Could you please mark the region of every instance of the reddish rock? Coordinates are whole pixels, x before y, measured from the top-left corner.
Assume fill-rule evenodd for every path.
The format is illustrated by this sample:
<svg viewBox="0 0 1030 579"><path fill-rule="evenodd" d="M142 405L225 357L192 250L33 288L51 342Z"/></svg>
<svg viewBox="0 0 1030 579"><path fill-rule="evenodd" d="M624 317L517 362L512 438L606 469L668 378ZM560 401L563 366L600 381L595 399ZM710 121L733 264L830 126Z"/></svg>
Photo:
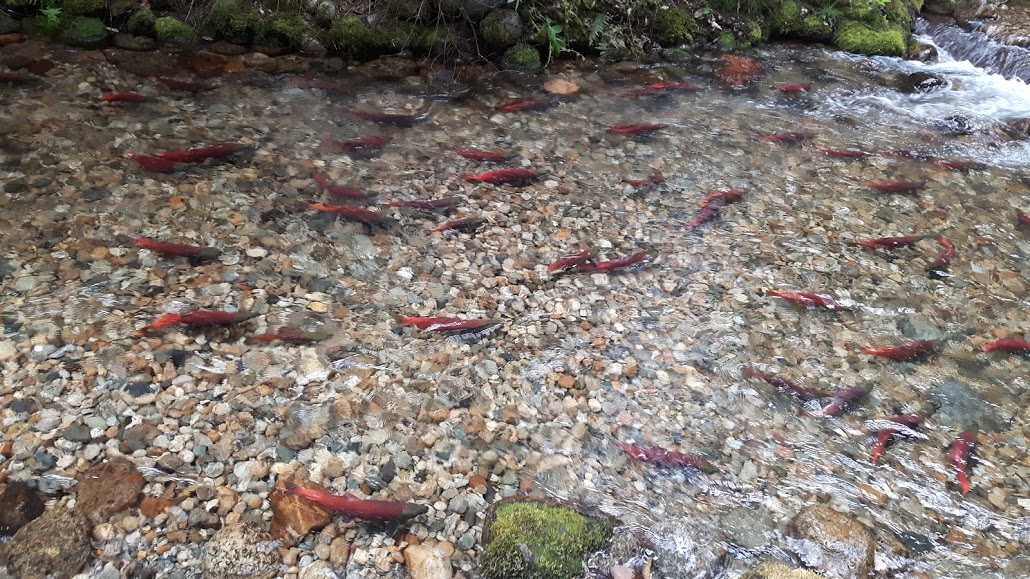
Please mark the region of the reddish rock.
<svg viewBox="0 0 1030 579"><path fill-rule="evenodd" d="M8 483L0 496L0 536L8 536L13 534L22 527L42 515L45 509L44 500L38 491L22 481L13 481Z"/></svg>
<svg viewBox="0 0 1030 579"><path fill-rule="evenodd" d="M119 512L139 505L141 492L145 483L143 477L132 462L122 458L118 458L94 467L81 475L79 479L76 509L92 523L97 524L108 521L111 516Z"/></svg>
<svg viewBox="0 0 1030 579"><path fill-rule="evenodd" d="M192 54L184 55L180 58L180 64L184 67L194 72L198 77L205 78L210 78L221 74L227 61L225 57L214 53L201 51Z"/></svg>
<svg viewBox="0 0 1030 579"><path fill-rule="evenodd" d="M722 58L724 64L715 70L718 78L731 88L744 88L753 82L761 74L761 66L753 60L745 57L734 55L723 55Z"/></svg>
<svg viewBox="0 0 1030 579"><path fill-rule="evenodd" d="M92 557L89 541L88 524L81 514L62 506L58 506L21 528L14 536L6 548L9 566L14 576L23 579L69 578L76 574Z"/></svg>
<svg viewBox="0 0 1030 579"><path fill-rule="evenodd" d="M140 504L140 510L143 515L149 518L153 518L162 513L174 505L176 503L169 499L158 497L145 496Z"/></svg>
<svg viewBox="0 0 1030 579"><path fill-rule="evenodd" d="M326 509L315 503L297 496L287 494L286 490L289 486L283 479L279 479L274 490L269 497L273 514L271 525L271 535L280 540L296 541L303 537L313 530L321 529L331 522L331 515ZM326 491L321 485L305 481L299 481L293 484L305 488Z"/></svg>

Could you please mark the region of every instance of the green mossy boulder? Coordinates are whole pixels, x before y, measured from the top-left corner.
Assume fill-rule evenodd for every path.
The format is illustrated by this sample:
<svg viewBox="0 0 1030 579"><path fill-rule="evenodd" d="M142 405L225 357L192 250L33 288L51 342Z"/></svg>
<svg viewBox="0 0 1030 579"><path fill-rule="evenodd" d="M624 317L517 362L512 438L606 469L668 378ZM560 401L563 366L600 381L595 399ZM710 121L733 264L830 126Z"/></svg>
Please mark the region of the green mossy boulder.
<svg viewBox="0 0 1030 579"><path fill-rule="evenodd" d="M885 15L889 23L907 30L911 28L912 19L909 10L909 4L904 0L890 0L885 6Z"/></svg>
<svg viewBox="0 0 1030 579"><path fill-rule="evenodd" d="M380 0L380 7L384 8L387 14L401 20L427 20L431 19L429 5L421 0Z"/></svg>
<svg viewBox="0 0 1030 579"><path fill-rule="evenodd" d="M834 44L842 50L858 54L869 55L902 56L906 53L906 40L907 34L899 28L891 28L883 30L875 30L862 23L850 21L845 21L839 24L833 39Z"/></svg>
<svg viewBox="0 0 1030 579"><path fill-rule="evenodd" d="M840 0L835 3L824 0L820 0L820 4L831 6L844 18L864 22L871 22L882 16L882 11L879 5L873 0Z"/></svg>
<svg viewBox="0 0 1030 579"><path fill-rule="evenodd" d="M723 30L718 37L717 44L720 50L727 51L731 51L737 48L737 42L732 31L728 30Z"/></svg>
<svg viewBox="0 0 1030 579"><path fill-rule="evenodd" d="M955 12L956 6L956 0L926 0L924 7L924 9L927 13L946 16L951 16Z"/></svg>
<svg viewBox="0 0 1030 579"><path fill-rule="evenodd" d="M263 25L264 21L256 9L250 4L245 5L241 0L215 0L211 7L210 13L204 25L204 29L209 35L239 44L249 44Z"/></svg>
<svg viewBox="0 0 1030 579"><path fill-rule="evenodd" d="M108 40L108 33L106 27L103 22L96 18L76 17L71 23L60 35L57 39L62 42L76 47L93 49L102 47L106 45Z"/></svg>
<svg viewBox="0 0 1030 579"><path fill-rule="evenodd" d="M151 37L155 35L154 27L156 20L156 16L149 10L139 10L130 17L124 29L126 33L137 36L144 36Z"/></svg>
<svg viewBox="0 0 1030 579"><path fill-rule="evenodd" d="M89 15L93 16L105 14L107 7L107 0L64 0L56 5L61 8L62 13L70 16L81 15Z"/></svg>
<svg viewBox="0 0 1030 579"><path fill-rule="evenodd" d="M334 25L329 34L331 50L345 57L360 60L368 60L397 51L392 38L383 31L365 24L355 17L347 17L340 20Z"/></svg>
<svg viewBox="0 0 1030 579"><path fill-rule="evenodd" d="M523 36L523 22L517 11L507 8L497 8L488 13L478 27L481 35L488 45L495 49L500 50L506 49L512 46Z"/></svg>
<svg viewBox="0 0 1030 579"><path fill-rule="evenodd" d="M540 53L536 48L528 44L521 43L511 47L504 54L504 62L511 68L525 70L537 70L542 67L542 63Z"/></svg>
<svg viewBox="0 0 1030 579"><path fill-rule="evenodd" d="M772 32L778 37L796 38L817 42L830 40L833 35L833 26L829 21L811 8L802 5L794 0L785 0L774 15L772 19Z"/></svg>
<svg viewBox="0 0 1030 579"><path fill-rule="evenodd" d="M154 25L155 36L161 45L177 48L190 48L196 46L199 42L199 38L192 28L177 18L167 16L156 19Z"/></svg>
<svg viewBox="0 0 1030 579"><path fill-rule="evenodd" d="M308 31L308 27L306 23L296 16L282 16L263 21L258 28L254 38L255 43L263 46L294 50L300 47Z"/></svg>
<svg viewBox="0 0 1030 579"><path fill-rule="evenodd" d="M592 553L604 548L612 536L612 524L606 520L589 517L572 510L533 500L497 503L484 531L484 548L481 558L483 576L487 579L569 579L582 576L585 570L585 558Z"/></svg>
<svg viewBox="0 0 1030 579"><path fill-rule="evenodd" d="M692 44L694 40L694 35L699 32L700 28L697 23L686 10L676 7L657 10L654 16L652 26L652 36L656 42L666 47L675 45Z"/></svg>

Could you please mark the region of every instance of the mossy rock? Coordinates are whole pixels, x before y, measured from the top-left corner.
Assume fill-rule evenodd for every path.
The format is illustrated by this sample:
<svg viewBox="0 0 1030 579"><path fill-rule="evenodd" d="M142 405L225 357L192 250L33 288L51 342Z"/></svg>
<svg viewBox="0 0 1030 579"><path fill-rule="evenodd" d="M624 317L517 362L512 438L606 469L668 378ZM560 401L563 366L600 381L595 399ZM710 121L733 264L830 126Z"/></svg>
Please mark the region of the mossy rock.
<svg viewBox="0 0 1030 579"><path fill-rule="evenodd" d="M408 20L412 21L421 19L425 20L430 18L431 11L427 0L381 0L381 6L387 14L397 19Z"/></svg>
<svg viewBox="0 0 1030 579"><path fill-rule="evenodd" d="M880 30L873 29L862 23L851 21L845 21L839 24L833 39L834 44L842 50L858 54L869 55L900 56L905 55L907 33L899 28Z"/></svg>
<svg viewBox="0 0 1030 579"><path fill-rule="evenodd" d="M924 8L927 13L945 16L950 16L954 14L956 6L956 0L926 0Z"/></svg>
<svg viewBox="0 0 1030 579"><path fill-rule="evenodd" d="M121 23L126 21L126 19L136 12L139 4L136 0L112 0L109 4L108 11L113 21Z"/></svg>
<svg viewBox="0 0 1030 579"><path fill-rule="evenodd" d="M511 47L523 36L523 22L517 11L507 8L499 8L493 10L480 22L479 29L481 35L488 45L495 49L502 50Z"/></svg>
<svg viewBox="0 0 1030 579"><path fill-rule="evenodd" d="M237 44L249 44L254 38L265 22L258 11L249 3L245 5L241 0L215 0L203 29L212 36L224 39Z"/></svg>
<svg viewBox="0 0 1030 579"><path fill-rule="evenodd" d="M697 23L686 10L676 7L670 7L666 9L658 10L655 14L652 25L652 35L655 41L664 46L690 44L694 43L694 35L701 31Z"/></svg>
<svg viewBox="0 0 1030 579"><path fill-rule="evenodd" d="M30 8L38 5L38 0L5 0L4 5L6 7L14 9Z"/></svg>
<svg viewBox="0 0 1030 579"><path fill-rule="evenodd" d="M511 68L525 70L537 70L542 67L542 63L540 53L536 48L528 44L523 43L510 47L504 54L504 63Z"/></svg>
<svg viewBox="0 0 1030 579"><path fill-rule="evenodd" d="M912 19L909 10L909 4L904 0L889 0L884 7L886 16L888 23L895 25L907 30L911 28Z"/></svg>
<svg viewBox="0 0 1030 579"><path fill-rule="evenodd" d="M107 10L107 0L64 0L58 4L63 13L70 16L83 15L103 15Z"/></svg>
<svg viewBox="0 0 1030 579"><path fill-rule="evenodd" d="M139 10L130 17L125 27L125 32L131 35L153 37L155 33L154 28L156 17L150 10Z"/></svg>
<svg viewBox="0 0 1030 579"><path fill-rule="evenodd" d="M774 15L772 19L772 30L774 34L780 37L796 38L817 42L830 40L833 35L833 27L831 23L812 9L792 0L785 0Z"/></svg>
<svg viewBox="0 0 1030 579"><path fill-rule="evenodd" d="M728 30L723 30L720 34L717 40L717 45L721 51L731 51L737 48L738 43L732 31Z"/></svg>
<svg viewBox="0 0 1030 579"><path fill-rule="evenodd" d="M882 10L878 4L872 0L842 0L836 3L829 3L843 18L862 22L873 23L878 17L882 17Z"/></svg>
<svg viewBox="0 0 1030 579"><path fill-rule="evenodd" d="M332 50L344 57L361 60L368 60L397 51L393 39L383 31L365 24L355 17L347 17L340 20L334 25L329 34L329 38Z"/></svg>
<svg viewBox="0 0 1030 579"><path fill-rule="evenodd" d="M458 48L459 32L455 26L447 24L433 24L399 23L394 32L393 45L403 48L407 48L422 54L443 55L454 53Z"/></svg>
<svg viewBox="0 0 1030 579"><path fill-rule="evenodd" d="M254 43L266 46L294 50L298 49L309 31L308 25L297 16L288 16L284 17L275 17L265 21L259 26L254 38Z"/></svg>
<svg viewBox="0 0 1030 579"><path fill-rule="evenodd" d="M197 35L191 27L177 18L167 16L156 19L154 25L154 29L157 40L161 45L179 48L190 48L195 46L199 43L199 39Z"/></svg>
<svg viewBox="0 0 1030 579"><path fill-rule="evenodd" d="M609 520L587 516L573 510L538 500L517 499L501 501L493 506L484 529L484 547L481 557L483 576L487 579L571 579L584 574L586 557L606 546L611 538L613 526Z"/></svg>
<svg viewBox="0 0 1030 579"><path fill-rule="evenodd" d="M63 43L82 48L87 48L92 49L106 46L108 39L108 32L104 23L100 20L95 18L77 17L71 23L61 34L58 38Z"/></svg>
<svg viewBox="0 0 1030 579"><path fill-rule="evenodd" d="M18 21L8 16L2 12L0 12L0 35L14 33L20 31L20 25Z"/></svg>
<svg viewBox="0 0 1030 579"><path fill-rule="evenodd" d="M430 0L430 4L436 12L446 16L452 17L459 16L462 12L464 4L464 0Z"/></svg>

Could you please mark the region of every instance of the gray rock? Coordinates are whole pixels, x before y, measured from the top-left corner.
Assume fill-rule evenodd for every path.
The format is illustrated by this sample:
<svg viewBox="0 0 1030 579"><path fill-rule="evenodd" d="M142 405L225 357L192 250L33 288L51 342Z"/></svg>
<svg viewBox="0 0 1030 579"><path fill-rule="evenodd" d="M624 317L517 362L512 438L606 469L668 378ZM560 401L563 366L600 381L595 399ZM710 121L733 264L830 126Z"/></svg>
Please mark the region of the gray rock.
<svg viewBox="0 0 1030 579"><path fill-rule="evenodd" d="M937 325L927 316L921 313L917 313L900 318L896 324L899 331L905 336L913 340L939 340L945 338L945 331Z"/></svg>
<svg viewBox="0 0 1030 579"><path fill-rule="evenodd" d="M90 428L84 424L80 423L75 423L65 428L61 435L62 437L69 441L82 443L91 441Z"/></svg>
<svg viewBox="0 0 1030 579"><path fill-rule="evenodd" d="M270 578L278 575L278 566L280 557L276 542L272 540L271 536L257 525L239 523L225 526L216 533L206 545L201 562L206 579L217 579Z"/></svg>
<svg viewBox="0 0 1030 579"><path fill-rule="evenodd" d="M946 87L949 82L940 75L921 71L898 76L893 82L894 88L900 92L907 94L915 94L926 93Z"/></svg>
<svg viewBox="0 0 1030 579"><path fill-rule="evenodd" d="M0 13L0 34L11 34L19 31L20 25L18 21L1 12Z"/></svg>
<svg viewBox="0 0 1030 579"><path fill-rule="evenodd" d="M87 520L79 514L62 506L58 506L24 526L15 534L6 550L9 558L9 566L15 577L23 579L32 579L69 578L76 574L92 557L89 541Z"/></svg>
<svg viewBox="0 0 1030 579"><path fill-rule="evenodd" d="M479 28L481 34L487 44L496 49L506 49L514 45L522 37L523 23L517 11L507 8L499 8L491 11L481 22Z"/></svg>
<svg viewBox="0 0 1030 579"><path fill-rule="evenodd" d="M788 531L793 540L788 542L788 547L796 553L806 565L831 576L843 579L857 579L869 577L873 569L877 541L870 530L847 515L838 512L825 504L817 504L806 508L796 515L789 525Z"/></svg>
<svg viewBox="0 0 1030 579"><path fill-rule="evenodd" d="M653 569L657 575L664 577L686 577L700 579L705 579L717 576L725 563L727 538L720 530L707 523L693 519L679 518L671 518L659 522L651 527L646 533L651 549L655 552Z"/></svg>
<svg viewBox="0 0 1030 579"><path fill-rule="evenodd" d="M113 39L113 44L118 48L131 51L146 52L157 49L157 42L152 38L141 36L135 36L127 34L116 34Z"/></svg>
<svg viewBox="0 0 1030 579"><path fill-rule="evenodd" d="M315 561L300 570L299 579L332 579L337 577L329 563L325 561Z"/></svg>
<svg viewBox="0 0 1030 579"><path fill-rule="evenodd" d="M746 573L741 579L822 579L821 575L802 569L793 569L781 563L775 562L768 562L762 564Z"/></svg>
<svg viewBox="0 0 1030 579"><path fill-rule="evenodd" d="M481 20L492 10L500 6L504 5L506 0L464 0L463 10L465 14L471 21L476 22Z"/></svg>
<svg viewBox="0 0 1030 579"><path fill-rule="evenodd" d="M937 409L933 419L939 424L962 429L977 425L983 430L992 431L1000 430L1002 426L992 405L984 403L979 393L970 386L949 377L930 391L931 401Z"/></svg>
<svg viewBox="0 0 1030 579"><path fill-rule="evenodd" d="M0 363L14 358L17 354L16 346L12 340L4 340L0 342Z"/></svg>
<svg viewBox="0 0 1030 579"><path fill-rule="evenodd" d="M759 509L740 507L730 511L723 517L719 526L728 534L733 543L745 548L751 549L760 547L770 543L775 527L775 523L766 511Z"/></svg>
<svg viewBox="0 0 1030 579"><path fill-rule="evenodd" d="M40 281L38 276L33 276L24 276L17 279L14 283L13 287L14 291L23 293L31 291L37 287Z"/></svg>

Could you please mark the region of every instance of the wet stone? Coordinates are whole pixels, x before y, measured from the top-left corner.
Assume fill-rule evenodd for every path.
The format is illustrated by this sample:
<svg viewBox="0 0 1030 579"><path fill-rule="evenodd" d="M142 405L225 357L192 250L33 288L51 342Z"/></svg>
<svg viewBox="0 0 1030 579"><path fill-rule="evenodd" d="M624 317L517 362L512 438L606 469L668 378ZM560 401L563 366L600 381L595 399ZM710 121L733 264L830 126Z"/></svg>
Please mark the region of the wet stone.
<svg viewBox="0 0 1030 579"><path fill-rule="evenodd" d="M282 478L278 480L275 490L269 496L272 512L271 533L273 537L296 542L312 531L323 528L332 521L330 512L313 501L286 493L287 487ZM307 482L298 481L294 483L301 487L324 491L322 486Z"/></svg>
<svg viewBox="0 0 1030 579"><path fill-rule="evenodd" d="M822 576L807 570L801 569L793 569L781 563L775 562L768 562L762 564L743 575L740 579L820 579Z"/></svg>
<svg viewBox="0 0 1030 579"><path fill-rule="evenodd" d="M985 403L979 393L972 387L955 379L947 378L941 384L930 391L931 400L937 409L934 415L934 421L942 425L962 429L978 425L982 430L996 431L1001 429L1002 425L992 405Z"/></svg>
<svg viewBox="0 0 1030 579"><path fill-rule="evenodd" d="M254 578L258 579L275 577L278 573L279 551L271 536L255 524L236 523L225 526L220 530L207 542L201 561L205 577L209 579L235 579Z"/></svg>
<svg viewBox="0 0 1030 579"><path fill-rule="evenodd" d="M15 577L22 579L67 579L76 574L92 557L89 543L88 522L79 514L62 506L58 506L24 526L15 534L6 550L9 558L9 566Z"/></svg>
<svg viewBox="0 0 1030 579"><path fill-rule="evenodd" d="M727 533L734 543L748 549L758 548L769 543L775 530L775 521L772 520L767 511L743 507L739 507L728 512L722 519L719 526Z"/></svg>
<svg viewBox="0 0 1030 579"><path fill-rule="evenodd" d="M90 469L80 476L77 491L76 509L80 512L93 524L105 522L113 515L121 511L138 505L145 482L142 476L133 463L125 459L118 458Z"/></svg>
<svg viewBox="0 0 1030 579"><path fill-rule="evenodd" d="M901 75L895 79L893 84L896 91L906 94L917 94L930 92L947 86L947 81L939 75L927 72L916 72L908 74Z"/></svg>
<svg viewBox="0 0 1030 579"><path fill-rule="evenodd" d="M22 481L9 481L0 497L0 537L13 535L16 531L43 514L45 507L43 498L38 491Z"/></svg>
<svg viewBox="0 0 1030 579"><path fill-rule="evenodd" d="M151 38L142 36L135 36L127 34L116 34L113 39L114 46L123 50L142 52L154 51L157 47L157 41Z"/></svg>
<svg viewBox="0 0 1030 579"><path fill-rule="evenodd" d="M664 576L707 577L714 577L724 565L726 554L726 537L720 530L704 522L691 519L671 518L657 523L650 528L647 534L651 548L654 552L654 570Z"/></svg>
<svg viewBox="0 0 1030 579"><path fill-rule="evenodd" d="M61 436L69 441L82 443L89 442L92 438L89 427L81 423L76 423L71 425L62 431Z"/></svg>
<svg viewBox="0 0 1030 579"><path fill-rule="evenodd" d="M437 549L421 545L413 545L404 550L404 556L405 564L412 579L449 579L453 576L449 559Z"/></svg>
<svg viewBox="0 0 1030 579"><path fill-rule="evenodd" d="M860 579L869 576L873 569L876 541L871 531L858 522L824 504L811 505L798 513L790 523L788 530L793 540L788 545L807 566L844 579Z"/></svg>

